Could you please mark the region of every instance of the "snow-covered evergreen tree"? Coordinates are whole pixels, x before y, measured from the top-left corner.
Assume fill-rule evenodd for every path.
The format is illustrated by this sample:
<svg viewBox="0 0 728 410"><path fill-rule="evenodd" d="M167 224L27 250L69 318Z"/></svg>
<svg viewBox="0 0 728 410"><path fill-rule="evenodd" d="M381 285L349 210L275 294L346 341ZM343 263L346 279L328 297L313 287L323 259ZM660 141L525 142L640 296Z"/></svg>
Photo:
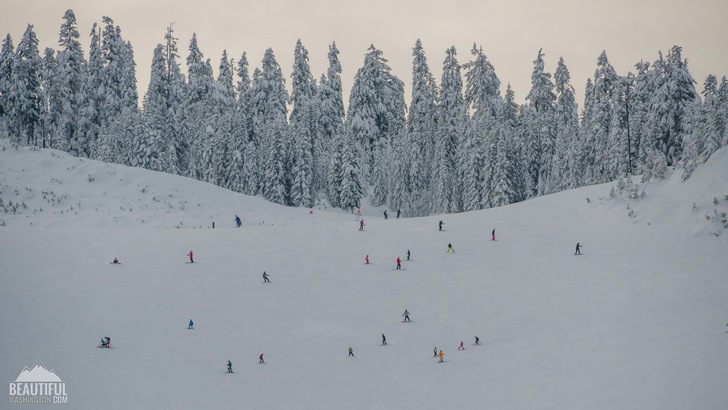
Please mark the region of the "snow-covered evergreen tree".
<svg viewBox="0 0 728 410"><path fill-rule="evenodd" d="M556 98L554 91L554 85L551 79L551 74L544 71L543 52L539 50L531 77L531 89L526 97L528 104L522 113L524 124L526 164L529 177L527 182L526 193L527 197L550 193L552 188L546 184L550 181L550 177L555 141L555 126L553 105Z"/></svg>
<svg viewBox="0 0 728 410"><path fill-rule="evenodd" d="M555 89L557 97L555 106L556 124L556 143L552 176L553 181L551 185L557 190L570 189L580 186L583 170L581 169L582 147L578 140L579 121L577 104L575 100L574 89L570 82L570 73L562 58L560 58L554 74Z"/></svg>
<svg viewBox="0 0 728 410"><path fill-rule="evenodd" d="M722 127L721 114L720 97L718 93L717 77L709 75L704 82L703 99L703 103L699 110L699 114L698 121L693 123L693 128L694 148L698 156L697 160L701 163L707 161L714 152L721 148L722 144L721 125Z"/></svg>
<svg viewBox="0 0 728 410"><path fill-rule="evenodd" d="M316 84L310 71L308 53L299 38L295 47L293 69L291 76L292 88L291 99L292 107L290 118L292 148L291 185L290 197L292 205L312 207L314 203L314 183L315 167L321 154L320 150L314 150L318 146L316 129L317 129Z"/></svg>
<svg viewBox="0 0 728 410"><path fill-rule="evenodd" d="M35 146L41 146L42 131L41 122L43 114L41 83L42 77L42 60L39 54L37 38L32 25L28 25L17 47L14 57L11 74L11 81L8 99L9 105L7 114L10 125L12 141L20 145Z"/></svg>
<svg viewBox="0 0 728 410"><path fill-rule="evenodd" d="M319 148L322 154L319 158L316 169L318 176L315 180L321 184L316 188L324 191L329 202L333 206L338 207L341 191L343 140L343 123L345 116L342 93L341 73L343 69L338 59L339 51L334 42L329 47L328 58L329 64L326 75L320 79L317 95L317 105L319 116L317 132L318 136Z"/></svg>
<svg viewBox="0 0 728 410"><path fill-rule="evenodd" d="M15 51L11 35L7 34L3 41L0 51L0 136L8 137L9 133L9 116L10 108L13 104L10 91L12 80L12 68L14 59Z"/></svg>
<svg viewBox="0 0 728 410"><path fill-rule="evenodd" d="M675 165L680 158L682 146L682 139L685 133L685 122L689 112L698 97L694 87L694 81L687 68L687 62L683 61L681 54L682 48L678 46L673 46L665 60L661 57L652 65L656 71L654 79L655 84L649 108L649 132L642 144L648 144L652 149L644 149L646 155L661 155L665 158L649 158L644 161L646 178L652 177L661 178L662 174L655 173L662 169L663 162L668 166Z"/></svg>
<svg viewBox="0 0 728 410"><path fill-rule="evenodd" d="M376 143L382 139L389 140L402 131L404 124L404 98L403 91L404 87L402 81L392 74L387 60L383 58L382 52L371 45L365 57L363 66L358 70L350 93L347 125L356 141L362 146L365 156L361 166L365 167L365 175L369 176L369 182L373 182ZM384 198L375 198L373 202L380 204L384 202Z"/></svg>
<svg viewBox="0 0 728 410"><path fill-rule="evenodd" d="M47 84L51 81L58 89L53 91L63 102L59 104L54 104L50 106L53 117L57 118L57 133L59 138L63 143L62 149L66 149L68 142L75 142L70 145L76 155L88 156L90 152L90 146L81 147L76 143L83 137L78 134L82 131L79 126L82 122L80 117L82 113L81 109L86 100L84 93L84 86L86 82L86 71L85 62L79 39L80 35L77 28L76 19L73 11L68 9L63 17L64 21L61 27L59 39L59 45L62 49L57 53L56 62L56 79L48 79Z"/></svg>
<svg viewBox="0 0 728 410"><path fill-rule="evenodd" d="M342 169L340 194L339 203L339 207L348 211L352 211L359 208L361 203L361 199L364 195L364 187L362 181L361 171L359 167L362 148L352 133L351 129L346 129L345 133L341 139L344 140L342 154Z"/></svg>
<svg viewBox="0 0 728 410"><path fill-rule="evenodd" d="M428 211L426 196L431 184L432 174L432 161L434 157L435 139L437 128L437 109L438 89L436 81L429 68L422 42L418 39L413 49L412 78L412 97L409 107L406 129L406 142L399 145L397 167L403 171L408 171L408 175L403 174L400 178L406 178L410 181L401 187L407 191L406 203L398 204L393 202L389 205L394 209L404 208L408 210L408 215L417 216L425 215Z"/></svg>
<svg viewBox="0 0 728 410"><path fill-rule="evenodd" d="M454 46L446 50L446 57L443 64L442 79L440 85L438 130L437 128L435 147L435 156L433 160L433 178L431 192L432 196L430 200L431 213L456 212L460 210L461 189L458 179L456 161L456 154L459 146L464 138L464 132L467 119L466 104L463 95L463 84L461 74L461 67L457 60L457 53Z"/></svg>

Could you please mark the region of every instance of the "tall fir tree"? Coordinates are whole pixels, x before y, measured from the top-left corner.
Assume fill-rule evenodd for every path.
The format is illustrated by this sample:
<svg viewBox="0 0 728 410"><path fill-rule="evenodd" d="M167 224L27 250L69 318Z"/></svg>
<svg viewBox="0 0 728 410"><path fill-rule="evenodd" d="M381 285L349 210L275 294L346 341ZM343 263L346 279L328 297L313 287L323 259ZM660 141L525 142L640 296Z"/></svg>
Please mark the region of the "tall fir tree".
<svg viewBox="0 0 728 410"><path fill-rule="evenodd" d="M37 38L32 25L28 25L18 45L14 57L11 75L11 82L8 100L11 104L8 111L9 122L13 125L9 128L15 132L11 135L12 141L19 145L34 146L41 146L41 121L43 114L41 82L42 78L42 60L39 54Z"/></svg>
<svg viewBox="0 0 728 410"><path fill-rule="evenodd" d="M554 86L551 80L551 74L544 71L544 63L542 50L539 50L531 76L531 89L526 97L528 103L523 113L524 129L526 141L526 164L529 176L526 195L528 197L550 193L552 188L548 184L550 177L555 141L555 126L553 105L556 98L554 91Z"/></svg>

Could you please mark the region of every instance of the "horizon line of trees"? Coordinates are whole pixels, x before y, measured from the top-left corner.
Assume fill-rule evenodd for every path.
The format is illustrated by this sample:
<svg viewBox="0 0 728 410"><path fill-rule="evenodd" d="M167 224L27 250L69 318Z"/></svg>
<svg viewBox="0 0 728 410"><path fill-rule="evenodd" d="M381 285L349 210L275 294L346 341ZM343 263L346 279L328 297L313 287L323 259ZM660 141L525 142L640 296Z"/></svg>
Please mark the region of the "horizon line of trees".
<svg viewBox="0 0 728 410"><path fill-rule="evenodd" d="M122 38L121 29L107 16L91 28L88 60L84 56L73 10L66 11L61 25L58 51L47 47L41 57L32 24L28 26L16 49L8 33L0 50L0 135L19 145L58 149L79 156L190 177L284 205L312 207L323 202L349 211L358 208L366 196L373 206L385 205L411 216L467 211L504 205L555 192L641 174L646 179L661 178L669 167L682 166L684 178L728 141L728 79L708 75L699 94L678 45L652 63L641 61L635 65L636 73L618 75L602 51L593 78L587 79L583 109L579 112L567 66L561 57L553 75L545 71L542 49L534 61L526 104L517 105L509 83L501 96L501 82L483 50L474 43L468 63L460 64L455 47L446 50L439 83L432 75L420 40L414 45L410 104L405 103L404 82L393 75L381 50L371 46L355 76L346 111L342 95L341 67L335 42L329 46L327 71L317 81L310 72L308 52L300 40L296 43L289 91L273 50L269 48L251 75L246 52L236 60L223 51L215 79L210 59L205 59L193 34L186 59L187 75L182 73L178 44L171 25L153 52L150 81L139 109L133 46Z"/></svg>

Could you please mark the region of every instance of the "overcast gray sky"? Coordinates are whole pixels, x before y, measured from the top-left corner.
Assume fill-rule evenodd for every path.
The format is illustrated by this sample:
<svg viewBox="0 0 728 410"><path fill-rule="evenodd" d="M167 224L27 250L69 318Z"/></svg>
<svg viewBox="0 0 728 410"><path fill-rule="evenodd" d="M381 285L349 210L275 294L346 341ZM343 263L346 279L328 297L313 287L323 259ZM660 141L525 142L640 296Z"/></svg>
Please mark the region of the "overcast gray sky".
<svg viewBox="0 0 728 410"><path fill-rule="evenodd" d="M0 0L0 35L10 34L16 47L27 24L33 24L42 50L46 47L58 48L58 34L64 12L70 8L75 12L84 52L88 57L88 38L93 22L101 22L102 16L109 16L121 27L123 39L131 42L134 48L140 97L146 93L153 50L163 39L166 27L173 22L183 63L193 31L197 33L199 46L205 57L210 59L216 75L223 48L237 61L245 50L252 69L259 66L265 48L272 47L289 85L294 47L299 37L308 50L312 72L317 80L326 69L328 45L335 40L340 51L344 91L347 96L355 74L370 43L382 50L394 73L408 85L411 81L411 51L417 38L421 39L428 57L429 66L439 83L445 50L453 44L457 49L460 63L469 62L471 45L475 42L484 49L502 83L502 93L511 82L518 102L523 102L530 88L530 75L538 49L543 47L547 71L553 73L559 57L563 57L570 71L580 108L583 104L583 89L587 79L593 76L598 55L604 49L619 75L625 75L641 58L652 63L661 51L665 54L674 44L681 45L700 92L706 75L728 76L728 1L724 0L422 0L369 0L363 1L303 0ZM411 100L408 86L406 101Z"/></svg>

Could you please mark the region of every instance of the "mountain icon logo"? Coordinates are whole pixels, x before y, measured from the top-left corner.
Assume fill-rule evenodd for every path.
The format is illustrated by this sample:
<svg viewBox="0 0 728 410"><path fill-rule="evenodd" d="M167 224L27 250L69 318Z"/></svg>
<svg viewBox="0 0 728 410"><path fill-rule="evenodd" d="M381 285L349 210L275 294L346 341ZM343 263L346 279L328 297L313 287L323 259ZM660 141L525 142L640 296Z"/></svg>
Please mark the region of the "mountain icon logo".
<svg viewBox="0 0 728 410"><path fill-rule="evenodd" d="M36 360L34 364L29 369L26 365L17 378L15 382L62 382L62 380L57 376L53 370L48 370L40 360Z"/></svg>

